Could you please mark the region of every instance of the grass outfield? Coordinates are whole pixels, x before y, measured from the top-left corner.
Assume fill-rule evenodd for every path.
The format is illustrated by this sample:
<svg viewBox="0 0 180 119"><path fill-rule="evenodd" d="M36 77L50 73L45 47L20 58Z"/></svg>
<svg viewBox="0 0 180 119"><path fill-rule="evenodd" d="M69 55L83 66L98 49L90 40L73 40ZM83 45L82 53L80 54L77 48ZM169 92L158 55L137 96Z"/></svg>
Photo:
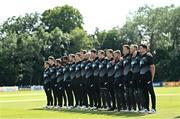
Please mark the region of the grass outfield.
<svg viewBox="0 0 180 119"><path fill-rule="evenodd" d="M85 118L92 119L107 119L105 118L117 119L130 118L137 119L141 118L148 119L156 118L167 119L180 118L180 87L164 87L162 88L155 88L156 95L157 101L157 113L155 114L151 114L131 113L114 112L96 111L89 111L65 110L56 111L52 110L45 110L42 108L46 103L46 99L45 95L43 91L28 91L8 92L0 92L0 119L15 119L19 118L36 119L34 118L41 119L81 119Z"/></svg>

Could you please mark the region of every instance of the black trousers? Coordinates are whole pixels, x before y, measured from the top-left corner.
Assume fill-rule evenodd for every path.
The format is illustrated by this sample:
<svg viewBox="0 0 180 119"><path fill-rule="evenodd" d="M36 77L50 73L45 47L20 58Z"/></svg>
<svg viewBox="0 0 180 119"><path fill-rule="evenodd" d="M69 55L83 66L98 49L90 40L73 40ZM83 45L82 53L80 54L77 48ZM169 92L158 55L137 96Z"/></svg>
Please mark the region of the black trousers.
<svg viewBox="0 0 180 119"><path fill-rule="evenodd" d="M80 86L79 79L74 79L72 83L74 95L75 101L76 102L75 106L80 106L80 96L81 98L80 92L80 88L79 90Z"/></svg>
<svg viewBox="0 0 180 119"><path fill-rule="evenodd" d="M104 108L108 108L106 107L110 108L112 107L111 104L111 95L110 91L108 87L109 87L108 81L108 77L105 75L104 77L100 77L99 79L100 85L100 95L102 102L102 107Z"/></svg>
<svg viewBox="0 0 180 119"><path fill-rule="evenodd" d="M108 88L110 92L111 98L112 108L115 109L116 108L115 95L113 87L114 79L113 75L112 77L108 77L108 81L109 83L108 84Z"/></svg>
<svg viewBox="0 0 180 119"><path fill-rule="evenodd" d="M57 92L58 98L58 106L62 107L63 105L63 98L64 100L64 106L66 106L66 97L64 87L64 82L62 81L57 84L58 86L57 85L58 94Z"/></svg>
<svg viewBox="0 0 180 119"><path fill-rule="evenodd" d="M97 94L95 86L95 81L93 77L94 76L92 76L88 78L87 81L87 91L89 99L89 106L92 107L97 106L97 96L96 92Z"/></svg>
<svg viewBox="0 0 180 119"><path fill-rule="evenodd" d="M67 97L65 92L65 86L63 85L63 101L64 101L64 106L67 106ZM64 83L63 83L64 84Z"/></svg>
<svg viewBox="0 0 180 119"><path fill-rule="evenodd" d="M87 94L87 80L86 79L81 77L79 83L79 92L78 90L80 97L80 107L82 105L88 107L88 103Z"/></svg>
<svg viewBox="0 0 180 119"><path fill-rule="evenodd" d="M132 74L130 73L128 73L125 77L124 75L125 87L125 97L127 105L127 109L129 110L137 108L136 107L134 93L134 86L132 78Z"/></svg>
<svg viewBox="0 0 180 119"><path fill-rule="evenodd" d="M52 89L52 85L50 81L49 83L45 84L44 85L44 89L47 99L47 106L53 106L53 102Z"/></svg>
<svg viewBox="0 0 180 119"><path fill-rule="evenodd" d="M139 73L134 73L132 74L132 78L134 86L134 92L135 104L137 105L138 109L138 110L142 110L144 101L143 89L142 85L143 87L142 81L140 79L140 73L138 72Z"/></svg>
<svg viewBox="0 0 180 119"><path fill-rule="evenodd" d="M140 75L141 80L144 82L143 92L144 94L145 102L144 100L145 104L144 105L145 109L149 110L149 93L151 96L152 108L155 109L156 109L156 98L153 86L153 82L151 80L151 74L152 73L148 72L142 75Z"/></svg>
<svg viewBox="0 0 180 119"><path fill-rule="evenodd" d="M58 102L58 85L57 84L53 84L52 91L53 89L53 94L54 102L54 106L57 106Z"/></svg>
<svg viewBox="0 0 180 119"><path fill-rule="evenodd" d="M110 92L108 88L100 88L100 97L101 95L103 105L101 106L104 108L108 108L106 107L111 108L111 96Z"/></svg>
<svg viewBox="0 0 180 119"><path fill-rule="evenodd" d="M94 105L98 108L101 108L101 104L100 91L99 81L99 77L97 76L98 77L94 77L95 84L95 88L94 86L95 90L96 94L95 92L95 99L96 97L95 101L96 99L96 104Z"/></svg>
<svg viewBox="0 0 180 119"><path fill-rule="evenodd" d="M127 98L126 96L127 100L127 104L128 110L134 109L135 110L136 110L136 106L134 92L134 88L132 87L127 87L126 90L126 94Z"/></svg>
<svg viewBox="0 0 180 119"><path fill-rule="evenodd" d="M68 106L74 106L73 90L72 83L70 80L69 80L65 81L64 80L65 86L65 90L67 95L68 101Z"/></svg>
<svg viewBox="0 0 180 119"><path fill-rule="evenodd" d="M123 77L122 77L115 79L113 86L115 94L115 98L117 105L118 111L123 110L127 109L126 108L125 99L125 94L124 96L125 93L123 79Z"/></svg>

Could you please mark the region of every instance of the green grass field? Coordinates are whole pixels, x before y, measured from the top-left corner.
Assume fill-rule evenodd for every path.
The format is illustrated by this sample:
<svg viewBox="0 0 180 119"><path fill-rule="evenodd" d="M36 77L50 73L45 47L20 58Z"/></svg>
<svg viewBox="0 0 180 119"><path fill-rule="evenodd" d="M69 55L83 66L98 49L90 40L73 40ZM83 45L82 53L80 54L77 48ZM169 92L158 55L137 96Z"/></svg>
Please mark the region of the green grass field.
<svg viewBox="0 0 180 119"><path fill-rule="evenodd" d="M106 118L117 119L129 118L138 119L140 118L149 119L157 118L166 119L180 118L180 87L164 87L162 88L155 88L156 95L157 101L157 113L155 114L130 113L115 112L97 111L93 111L85 110L87 111L69 110L62 110L58 111L52 110L45 110L42 108L46 103L46 99L45 95L43 91L29 91L7 92L0 92L0 119L17 119L21 118L36 119L34 118L41 119L65 119L63 118L70 119L81 119L85 118L92 119L108 119Z"/></svg>

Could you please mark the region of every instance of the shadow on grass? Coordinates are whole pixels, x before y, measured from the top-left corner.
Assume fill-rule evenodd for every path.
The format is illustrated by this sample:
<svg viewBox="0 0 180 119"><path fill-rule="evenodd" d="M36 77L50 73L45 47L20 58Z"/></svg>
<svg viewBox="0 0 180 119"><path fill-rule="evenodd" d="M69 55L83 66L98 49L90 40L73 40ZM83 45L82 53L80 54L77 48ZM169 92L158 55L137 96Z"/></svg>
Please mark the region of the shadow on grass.
<svg viewBox="0 0 180 119"><path fill-rule="evenodd" d="M173 118L175 119L179 118L180 119L180 116L177 116Z"/></svg>
<svg viewBox="0 0 180 119"><path fill-rule="evenodd" d="M99 111L95 110L97 111L89 110L78 110L72 109L74 110L62 109L58 110L52 109L35 108L29 110L37 110L52 111L61 112L68 113L72 113L87 114L91 114L100 115L113 116L117 116L132 117L142 116L146 115L142 113L130 112L124 112L110 111L103 111L97 110Z"/></svg>

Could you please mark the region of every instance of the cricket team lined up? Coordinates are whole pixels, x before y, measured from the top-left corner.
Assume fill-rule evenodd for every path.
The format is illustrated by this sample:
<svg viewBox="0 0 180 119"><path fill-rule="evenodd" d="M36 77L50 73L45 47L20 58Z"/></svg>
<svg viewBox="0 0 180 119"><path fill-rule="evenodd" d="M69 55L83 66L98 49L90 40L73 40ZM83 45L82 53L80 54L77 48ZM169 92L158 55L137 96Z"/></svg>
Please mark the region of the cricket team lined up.
<svg viewBox="0 0 180 119"><path fill-rule="evenodd" d="M46 108L51 108L60 109L65 107L69 109L79 109L104 110L111 111L118 110L116 111L146 112L144 113L150 112L149 103L149 94L151 95L151 99L152 105L151 111L152 113L156 112L156 100L155 93L153 87L153 83L155 72L155 66L153 61L153 57L148 48L145 44L140 44L139 46L135 45L123 45L122 49L122 53L118 50L107 49L106 51L102 50L98 50L98 51L94 49L88 52L83 50L75 54L70 54L61 58L56 59L52 56L49 56L47 61L44 64L44 88L47 98L47 104Z"/></svg>

